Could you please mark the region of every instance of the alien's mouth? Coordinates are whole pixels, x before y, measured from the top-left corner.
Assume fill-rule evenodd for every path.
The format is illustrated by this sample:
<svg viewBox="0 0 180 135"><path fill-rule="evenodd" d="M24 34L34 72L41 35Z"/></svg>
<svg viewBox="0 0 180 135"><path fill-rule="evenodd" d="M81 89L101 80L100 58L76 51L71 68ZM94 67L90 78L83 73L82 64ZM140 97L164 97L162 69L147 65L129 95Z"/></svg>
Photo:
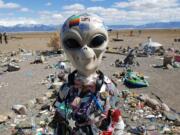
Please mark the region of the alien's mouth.
<svg viewBox="0 0 180 135"><path fill-rule="evenodd" d="M82 58L82 61L95 61L96 60L96 56L94 54L94 57L84 58Z"/></svg>

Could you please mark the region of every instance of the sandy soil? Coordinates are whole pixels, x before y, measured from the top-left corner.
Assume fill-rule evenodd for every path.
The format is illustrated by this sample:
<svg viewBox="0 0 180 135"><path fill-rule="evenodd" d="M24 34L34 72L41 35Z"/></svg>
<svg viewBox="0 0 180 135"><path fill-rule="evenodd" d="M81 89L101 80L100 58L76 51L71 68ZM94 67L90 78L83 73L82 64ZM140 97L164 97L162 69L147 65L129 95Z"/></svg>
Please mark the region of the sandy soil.
<svg viewBox="0 0 180 135"><path fill-rule="evenodd" d="M56 71L52 69L43 69L46 65L55 63L60 59L57 57L55 58L49 58L47 64L30 65L30 61L20 62L21 70L16 72L0 74L0 82L8 83L8 86L0 88L0 114L8 112L13 104L21 103L21 104L25 103L29 100L42 95L47 91L47 88L39 83L48 75ZM138 92L149 93L151 96L151 92L155 93L162 98L163 101L173 108L180 112L180 76L180 69L166 70L155 68L153 68L149 65L156 64L162 64L162 60L154 56L149 58L138 58L140 66L135 68L134 70L142 73L150 77L148 80L150 84L149 88L137 89L132 89L132 91ZM130 30L125 31L118 31L120 39L121 38L125 41L121 42L113 42L112 39L116 37L116 32L112 32L109 34L110 38L109 46L113 47L128 46L138 46L141 42L145 41L148 36L151 36L154 41L159 42L165 46L165 48L172 47L172 46L180 50L180 42L174 42L174 38L180 38L180 30L144 30L140 35L138 31L134 31L132 36L130 36ZM15 50L19 48L24 48L28 50L44 50L48 49L47 44L52 36L53 33L19 33L21 34L13 33L9 33L9 42L6 46L4 43L0 45L0 51L5 52ZM103 72L110 77L111 77L114 72L120 72L124 69L118 68L110 65L118 58L122 60L124 56L119 55L115 54L105 54L106 57L100 67ZM119 89L125 89L124 85L121 83L118 84Z"/></svg>

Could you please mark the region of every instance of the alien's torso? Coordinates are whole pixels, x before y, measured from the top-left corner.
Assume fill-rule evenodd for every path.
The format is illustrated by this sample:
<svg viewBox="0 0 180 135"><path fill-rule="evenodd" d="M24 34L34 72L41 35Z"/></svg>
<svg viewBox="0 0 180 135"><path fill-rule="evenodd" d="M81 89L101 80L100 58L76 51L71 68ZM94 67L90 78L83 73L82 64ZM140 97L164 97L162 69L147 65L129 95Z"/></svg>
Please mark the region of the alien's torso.
<svg viewBox="0 0 180 135"><path fill-rule="evenodd" d="M115 107L116 99L117 99L118 91L115 85L108 77L104 76L103 83L101 87L96 94L95 90L95 84L87 87L83 86L74 84L75 85L68 85L68 83L64 83L62 87L61 87L59 91L59 95L58 99L56 103L57 110L63 118L72 118L75 122L80 123L82 123L90 121L96 121L95 119L103 114L106 114L108 110L112 107ZM63 104L61 103L68 105L68 109L63 111L62 109L58 109L58 105ZM76 79L77 78L73 79L76 80Z"/></svg>

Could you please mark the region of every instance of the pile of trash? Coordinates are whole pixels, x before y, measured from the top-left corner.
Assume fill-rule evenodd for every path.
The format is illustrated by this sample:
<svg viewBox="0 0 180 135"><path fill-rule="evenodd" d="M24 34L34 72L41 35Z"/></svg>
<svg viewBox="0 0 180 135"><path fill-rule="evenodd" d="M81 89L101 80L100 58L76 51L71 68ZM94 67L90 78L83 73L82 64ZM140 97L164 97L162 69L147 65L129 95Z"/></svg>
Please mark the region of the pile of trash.
<svg viewBox="0 0 180 135"><path fill-rule="evenodd" d="M178 113L171 109L163 102L161 100L157 95L153 95L155 98L150 97L144 94L138 94L131 91L127 89L120 92L119 97L120 101L118 106L121 110L125 128L124 129L124 135L129 134L138 134L136 135L145 134L180 134L180 118ZM44 134L53 135L53 130L50 125L54 115L54 109L52 106L56 96L56 91L50 91L46 93L45 92L44 96L28 101L25 105L13 105L12 107L13 113L6 115L0 115L0 124L4 126L9 132L10 130L12 135L22 134L27 135L40 135Z"/></svg>
<svg viewBox="0 0 180 135"><path fill-rule="evenodd" d="M153 93L152 94L155 98L150 97L147 95L143 94L139 94L132 92L129 90L123 90L120 97L121 101L119 105L118 105L122 112L123 112L122 116L126 126L125 127L125 132L139 135L144 134L142 135L149 134L176 134L180 134L180 119L179 114L172 109L169 108L158 96Z"/></svg>

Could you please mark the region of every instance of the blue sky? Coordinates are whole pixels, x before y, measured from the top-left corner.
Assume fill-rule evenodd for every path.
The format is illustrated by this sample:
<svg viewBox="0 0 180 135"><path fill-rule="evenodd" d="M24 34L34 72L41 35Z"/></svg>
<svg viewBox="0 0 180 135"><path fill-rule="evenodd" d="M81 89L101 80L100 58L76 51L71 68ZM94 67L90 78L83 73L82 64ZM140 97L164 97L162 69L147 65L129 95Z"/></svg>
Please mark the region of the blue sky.
<svg viewBox="0 0 180 135"><path fill-rule="evenodd" d="M161 22L176 21L180 21L180 0L0 0L0 25L9 26L20 24L62 24L66 18L74 14L82 12L86 12L98 14L104 21L107 25L114 24L129 24L136 25L148 23L153 22Z"/></svg>

